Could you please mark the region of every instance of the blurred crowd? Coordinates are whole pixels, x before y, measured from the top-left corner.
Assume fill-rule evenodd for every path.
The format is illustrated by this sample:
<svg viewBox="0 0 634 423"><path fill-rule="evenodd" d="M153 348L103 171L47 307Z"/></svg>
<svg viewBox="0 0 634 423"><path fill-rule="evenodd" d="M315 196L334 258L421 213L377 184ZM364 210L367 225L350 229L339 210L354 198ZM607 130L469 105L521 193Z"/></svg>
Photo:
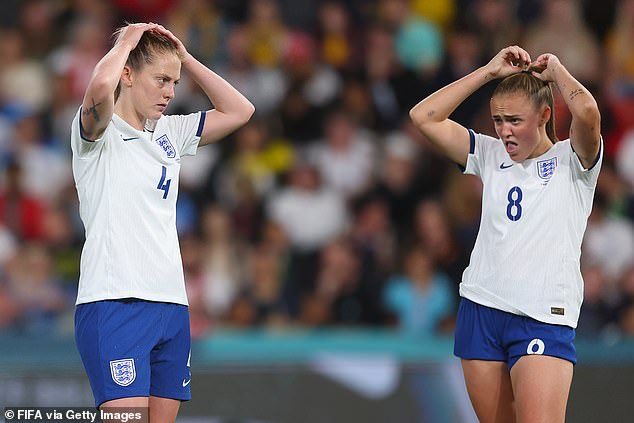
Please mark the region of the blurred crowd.
<svg viewBox="0 0 634 423"><path fill-rule="evenodd" d="M253 120L228 138L183 159L177 217L194 337L204 337L220 327L273 328L350 326L389 327L417 337L451 332L458 301L458 287L479 227L481 183L439 155L410 124L407 111L427 94L483 65L505 45L520 44L534 57L544 52L554 53L594 94L601 108L605 158L583 246L582 269L585 280L585 298L577 334L612 340L634 336L634 0L109 0L3 0L0 38L0 332L37 336L71 333L84 229L79 217L69 149L70 123L78 108L94 66L111 46L113 30L127 22L151 21L162 23L182 40L190 52L244 93L257 107ZM475 130L494 135L488 102L493 85L487 85L457 109L452 118ZM185 76L167 112L184 114L210 107L204 95ZM558 138L566 139L570 117L561 98L556 99Z"/></svg>

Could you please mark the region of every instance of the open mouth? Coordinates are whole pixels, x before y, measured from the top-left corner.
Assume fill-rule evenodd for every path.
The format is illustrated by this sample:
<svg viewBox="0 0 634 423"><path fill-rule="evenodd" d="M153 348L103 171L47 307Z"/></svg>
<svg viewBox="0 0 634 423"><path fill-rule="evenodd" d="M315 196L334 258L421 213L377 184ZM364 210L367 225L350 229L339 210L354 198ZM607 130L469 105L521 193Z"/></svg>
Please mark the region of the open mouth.
<svg viewBox="0 0 634 423"><path fill-rule="evenodd" d="M516 152L517 152L518 148L519 147L517 143L510 141L506 141L505 144L506 150L509 155L511 155Z"/></svg>

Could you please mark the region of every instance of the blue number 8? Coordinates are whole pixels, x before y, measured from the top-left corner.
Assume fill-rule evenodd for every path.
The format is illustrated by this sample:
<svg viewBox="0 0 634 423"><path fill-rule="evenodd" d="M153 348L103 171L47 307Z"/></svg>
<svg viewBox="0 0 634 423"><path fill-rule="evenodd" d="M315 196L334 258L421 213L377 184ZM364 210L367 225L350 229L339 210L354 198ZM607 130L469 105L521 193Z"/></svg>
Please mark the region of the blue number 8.
<svg viewBox="0 0 634 423"><path fill-rule="evenodd" d="M515 186L510 189L508 193L507 198L509 202L507 206L507 217L512 221L516 221L520 219L522 214L521 199L522 201L522 191L519 187ZM514 194L516 195L514 199Z"/></svg>

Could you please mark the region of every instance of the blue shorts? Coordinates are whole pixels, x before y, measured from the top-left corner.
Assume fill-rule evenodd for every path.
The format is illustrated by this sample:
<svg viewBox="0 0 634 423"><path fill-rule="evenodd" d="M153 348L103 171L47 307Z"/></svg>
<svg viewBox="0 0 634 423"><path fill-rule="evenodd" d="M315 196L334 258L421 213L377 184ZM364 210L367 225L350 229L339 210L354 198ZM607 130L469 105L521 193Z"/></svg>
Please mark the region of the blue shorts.
<svg viewBox="0 0 634 423"><path fill-rule="evenodd" d="M454 354L459 357L465 359L503 361L508 364L509 371L519 358L526 355L539 354L561 358L576 364L576 350L573 343L575 336L575 330L567 326L544 323L531 318L502 311L475 303L463 297L460 302L458 311L455 335Z"/></svg>
<svg viewBox="0 0 634 423"><path fill-rule="evenodd" d="M78 305L75 314L75 336L78 349L90 382L97 407L106 401L120 398L156 396L186 401L191 399L190 348L191 344L188 307L183 305L130 299L92 302Z"/></svg>

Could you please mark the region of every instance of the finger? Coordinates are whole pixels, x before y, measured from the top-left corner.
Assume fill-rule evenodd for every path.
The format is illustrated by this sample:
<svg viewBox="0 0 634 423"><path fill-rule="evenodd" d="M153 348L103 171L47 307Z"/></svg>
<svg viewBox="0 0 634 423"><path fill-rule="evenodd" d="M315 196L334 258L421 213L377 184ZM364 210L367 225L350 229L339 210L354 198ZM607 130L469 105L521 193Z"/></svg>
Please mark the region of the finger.
<svg viewBox="0 0 634 423"><path fill-rule="evenodd" d="M550 54L546 53L541 55L540 55L537 60L540 64L547 65L551 56Z"/></svg>
<svg viewBox="0 0 634 423"><path fill-rule="evenodd" d="M511 56L510 59L511 65L524 68L528 62L530 64L530 57L527 52L518 46L509 46L509 52Z"/></svg>
<svg viewBox="0 0 634 423"><path fill-rule="evenodd" d="M517 62L520 58L519 50L517 46L512 46L508 48L510 49L509 50L512 55L513 58L515 59L514 62Z"/></svg>

